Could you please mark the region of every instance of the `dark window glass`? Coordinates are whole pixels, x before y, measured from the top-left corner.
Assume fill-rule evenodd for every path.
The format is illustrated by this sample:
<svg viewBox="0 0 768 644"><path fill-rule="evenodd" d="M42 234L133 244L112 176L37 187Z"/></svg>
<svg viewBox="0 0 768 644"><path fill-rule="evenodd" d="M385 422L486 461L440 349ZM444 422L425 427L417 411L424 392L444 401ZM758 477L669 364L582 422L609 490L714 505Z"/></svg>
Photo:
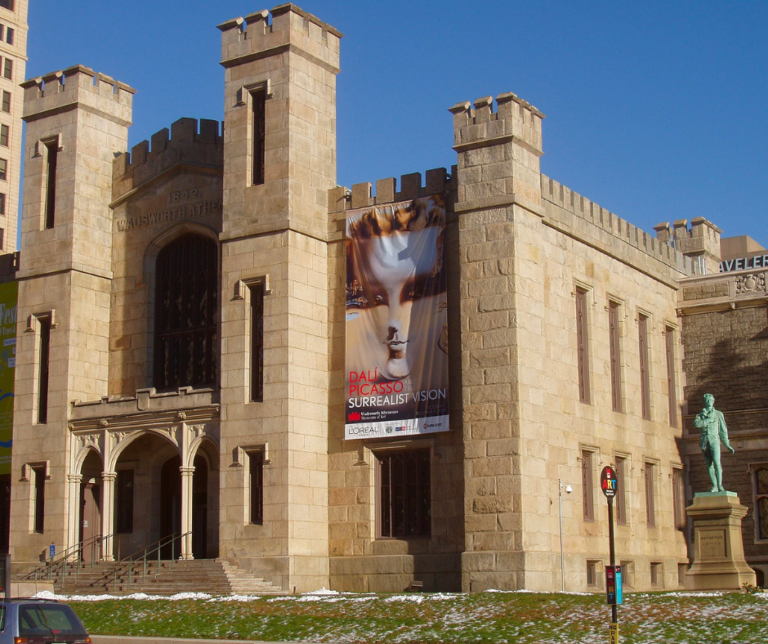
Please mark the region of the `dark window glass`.
<svg viewBox="0 0 768 644"><path fill-rule="evenodd" d="M758 539L763 540L768 539L768 467L763 467L755 471L755 497L756 515L755 520L758 530Z"/></svg>
<svg viewBox="0 0 768 644"><path fill-rule="evenodd" d="M37 636L42 641L45 636L45 641L56 640L57 636L70 635L76 635L86 637L85 629L69 606L57 604L39 604L37 605L20 605L18 615L20 636L29 637Z"/></svg>
<svg viewBox="0 0 768 644"><path fill-rule="evenodd" d="M609 302L609 332L610 354L611 379L612 393L612 407L614 411L622 411L621 365L620 360L619 308L618 304L614 302Z"/></svg>
<svg viewBox="0 0 768 644"><path fill-rule="evenodd" d="M265 148L265 91L258 91L251 94L253 126L252 139L252 185L264 184Z"/></svg>
<svg viewBox="0 0 768 644"><path fill-rule="evenodd" d="M6 213L6 196L4 193L0 193L0 215L5 215Z"/></svg>
<svg viewBox="0 0 768 644"><path fill-rule="evenodd" d="M577 349L578 371L579 390L580 402L590 404L590 391L589 368L587 309L587 292L581 289L576 289L577 336Z"/></svg>
<svg viewBox="0 0 768 644"><path fill-rule="evenodd" d="M418 450L381 455L377 456L379 475L379 533L381 537L406 538L410 537L429 536L431 532L431 491L430 458L429 450Z"/></svg>
<svg viewBox="0 0 768 644"><path fill-rule="evenodd" d="M35 487L34 492L34 532L44 534L45 495L45 467L33 467L34 477L34 483Z"/></svg>
<svg viewBox="0 0 768 644"><path fill-rule="evenodd" d="M0 145L7 147L9 144L9 126L4 124L0 126Z"/></svg>
<svg viewBox="0 0 768 644"><path fill-rule="evenodd" d="M625 458L616 457L616 463L617 489L614 504L616 512L616 520L619 525L627 525L626 496L626 478L627 462Z"/></svg>
<svg viewBox="0 0 768 644"><path fill-rule="evenodd" d="M48 400L49 364L50 362L50 338L51 322L49 317L38 318L40 330L39 345L38 388L38 399L37 422L41 424L47 423Z"/></svg>
<svg viewBox="0 0 768 644"><path fill-rule="evenodd" d="M655 465L651 463L645 462L645 483L646 505L647 524L650 528L655 526L655 493L654 489Z"/></svg>
<svg viewBox="0 0 768 644"><path fill-rule="evenodd" d="M13 60L5 57L3 71L3 76L8 79L12 79L13 75Z"/></svg>
<svg viewBox="0 0 768 644"><path fill-rule="evenodd" d="M686 528L685 499L684 478L682 469L676 468L673 471L673 493L674 519L675 527L679 530L683 530Z"/></svg>
<svg viewBox="0 0 768 644"><path fill-rule="evenodd" d="M129 470L118 470L116 482L116 533L133 533L134 487L134 470Z"/></svg>
<svg viewBox="0 0 768 644"><path fill-rule="evenodd" d="M1 229L0 227L0 251L4 250L4 229Z"/></svg>
<svg viewBox="0 0 768 644"><path fill-rule="evenodd" d="M15 0L0 0L0 7L2 7L8 9L12 11L15 9Z"/></svg>
<svg viewBox="0 0 768 644"><path fill-rule="evenodd" d="M215 384L217 377L216 361L217 343L217 249L214 240L192 234L186 234L173 241L160 252L157 259L156 284L154 385L159 391L185 386L210 386Z"/></svg>
<svg viewBox="0 0 768 644"><path fill-rule="evenodd" d="M263 467L264 461L262 452L252 452L247 454L249 458L250 480L250 523L255 524L263 524Z"/></svg>
<svg viewBox="0 0 768 644"><path fill-rule="evenodd" d="M0 159L0 180L4 180L3 181L7 180L7 168L8 162L4 159Z"/></svg>
<svg viewBox="0 0 768 644"><path fill-rule="evenodd" d="M2 90L2 111L10 114L11 108L11 95L8 91Z"/></svg>
<svg viewBox="0 0 768 644"><path fill-rule="evenodd" d="M669 418L670 427L678 427L677 410L677 396L676 383L675 364L674 359L675 353L674 349L675 335L674 329L667 327L666 330L665 342L668 386Z"/></svg>
<svg viewBox="0 0 768 644"><path fill-rule="evenodd" d="M14 36L15 32L13 28L8 27L6 31L6 41L9 45L13 45L14 43Z"/></svg>
<svg viewBox="0 0 768 644"><path fill-rule="evenodd" d="M45 143L46 153L46 173L45 216L45 228L50 229L54 227L55 221L56 180L58 149L58 140Z"/></svg>
<svg viewBox="0 0 768 644"><path fill-rule="evenodd" d="M650 399L650 383L649 362L648 341L647 324L648 318L640 314L638 322L639 330L639 346L640 368L642 416L645 419L650 420L651 416Z"/></svg>
<svg viewBox="0 0 768 644"><path fill-rule="evenodd" d="M592 462L592 453L587 451L582 451L582 478L583 500L583 516L585 521L594 521L593 485Z"/></svg>
<svg viewBox="0 0 768 644"><path fill-rule="evenodd" d="M250 287L251 341L251 373L250 396L251 401L263 401L263 285L259 284Z"/></svg>

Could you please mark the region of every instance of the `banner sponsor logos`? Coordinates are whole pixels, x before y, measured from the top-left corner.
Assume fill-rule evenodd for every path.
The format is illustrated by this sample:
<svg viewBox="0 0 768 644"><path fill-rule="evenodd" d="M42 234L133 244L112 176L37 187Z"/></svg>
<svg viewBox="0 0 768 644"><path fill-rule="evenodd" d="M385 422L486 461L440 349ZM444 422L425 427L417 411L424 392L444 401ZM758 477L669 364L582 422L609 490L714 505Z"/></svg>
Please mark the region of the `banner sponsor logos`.
<svg viewBox="0 0 768 644"><path fill-rule="evenodd" d="M346 237L347 270L346 291L346 400L345 439L354 439L422 434L449 430L447 292L445 258L445 204L443 194L350 211L347 216Z"/></svg>
<svg viewBox="0 0 768 644"><path fill-rule="evenodd" d="M17 303L18 286L16 282L0 284L0 474L9 474L11 470L11 453L13 434L14 383L15 374Z"/></svg>

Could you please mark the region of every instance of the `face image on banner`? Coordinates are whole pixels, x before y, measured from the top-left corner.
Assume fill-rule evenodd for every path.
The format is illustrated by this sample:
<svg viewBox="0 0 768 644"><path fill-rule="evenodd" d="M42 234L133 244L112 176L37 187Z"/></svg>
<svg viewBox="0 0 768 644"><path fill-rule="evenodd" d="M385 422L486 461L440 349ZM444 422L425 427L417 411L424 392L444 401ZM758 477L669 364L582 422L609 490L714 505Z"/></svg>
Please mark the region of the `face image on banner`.
<svg viewBox="0 0 768 644"><path fill-rule="evenodd" d="M345 439L355 439L429 433L449 430L448 385L447 275L445 257L445 199L442 194L413 200L349 211L347 215L346 238L347 279L346 284L346 390Z"/></svg>
<svg viewBox="0 0 768 644"><path fill-rule="evenodd" d="M17 297L18 289L17 282L0 284L0 474L9 474L11 470L11 453L13 429L14 389L16 346Z"/></svg>

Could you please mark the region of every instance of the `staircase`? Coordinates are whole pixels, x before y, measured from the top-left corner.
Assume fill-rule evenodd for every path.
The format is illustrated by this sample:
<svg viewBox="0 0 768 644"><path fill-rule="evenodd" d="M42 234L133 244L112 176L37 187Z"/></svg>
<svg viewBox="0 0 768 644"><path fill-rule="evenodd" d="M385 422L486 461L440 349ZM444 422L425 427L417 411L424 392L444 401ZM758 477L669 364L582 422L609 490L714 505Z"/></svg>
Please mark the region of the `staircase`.
<svg viewBox="0 0 768 644"><path fill-rule="evenodd" d="M226 595L239 594L246 595L279 594L283 592L280 588L262 579L255 577L221 559L183 561L158 560L147 561L145 575L144 564L141 560L132 563L124 562L98 562L92 567L77 568L71 565L64 571L58 569L54 571L52 580L56 594L75 595L113 594L118 595L142 593L154 595L171 595L184 592L194 592L215 595Z"/></svg>

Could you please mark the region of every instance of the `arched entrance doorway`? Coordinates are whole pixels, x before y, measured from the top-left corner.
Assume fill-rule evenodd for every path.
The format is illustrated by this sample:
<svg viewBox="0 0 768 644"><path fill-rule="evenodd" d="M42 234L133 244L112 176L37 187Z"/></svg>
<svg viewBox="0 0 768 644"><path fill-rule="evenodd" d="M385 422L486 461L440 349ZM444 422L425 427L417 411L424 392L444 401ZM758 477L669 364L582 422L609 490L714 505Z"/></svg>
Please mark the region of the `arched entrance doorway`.
<svg viewBox="0 0 768 644"><path fill-rule="evenodd" d="M177 455L163 463L161 474L161 497L160 506L161 520L160 537L165 543L161 550L161 557L165 559L176 558L180 553L180 540L171 540L171 537L183 536L182 515L182 485L180 468L181 460ZM192 485L192 554L195 559L207 558L209 556L208 540L209 469L207 459L198 453L194 460L194 469Z"/></svg>
<svg viewBox="0 0 768 644"><path fill-rule="evenodd" d="M81 555L83 561L93 563L101 557L99 538L102 533L102 476L103 466L101 457L96 451L90 450L81 467L80 498L79 542L83 544Z"/></svg>

